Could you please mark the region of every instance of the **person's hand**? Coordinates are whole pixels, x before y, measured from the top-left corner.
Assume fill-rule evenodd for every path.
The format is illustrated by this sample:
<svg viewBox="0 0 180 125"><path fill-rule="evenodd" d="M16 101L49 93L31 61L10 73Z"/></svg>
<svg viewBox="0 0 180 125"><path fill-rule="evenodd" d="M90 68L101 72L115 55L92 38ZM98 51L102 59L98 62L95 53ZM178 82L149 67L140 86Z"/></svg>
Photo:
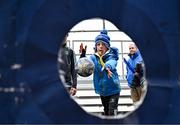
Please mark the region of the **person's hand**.
<svg viewBox="0 0 180 125"><path fill-rule="evenodd" d="M86 56L86 52L87 46L83 47L83 43L81 43L79 51L80 55L80 59L81 57L85 57Z"/></svg>
<svg viewBox="0 0 180 125"><path fill-rule="evenodd" d="M108 77L108 78L112 77L112 73L113 74L110 70L109 68L106 68L107 73Z"/></svg>
<svg viewBox="0 0 180 125"><path fill-rule="evenodd" d="M139 75L138 71L137 73L136 71L134 74L135 77L138 77Z"/></svg>
<svg viewBox="0 0 180 125"><path fill-rule="evenodd" d="M77 90L76 88L71 87L70 91L70 95L74 96L76 94Z"/></svg>

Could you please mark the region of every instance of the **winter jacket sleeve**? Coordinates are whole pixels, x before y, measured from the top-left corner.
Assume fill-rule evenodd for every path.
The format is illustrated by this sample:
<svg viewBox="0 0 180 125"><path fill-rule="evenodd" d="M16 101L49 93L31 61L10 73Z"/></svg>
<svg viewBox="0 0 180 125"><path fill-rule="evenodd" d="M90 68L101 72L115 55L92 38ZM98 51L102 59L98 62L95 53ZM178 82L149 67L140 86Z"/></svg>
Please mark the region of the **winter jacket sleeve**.
<svg viewBox="0 0 180 125"><path fill-rule="evenodd" d="M71 67L72 81L72 87L75 88L76 88L77 84L77 73L75 69L75 64L76 60L74 51L72 49L71 52Z"/></svg>
<svg viewBox="0 0 180 125"><path fill-rule="evenodd" d="M115 69L117 65L117 61L115 59L112 59L108 60L105 64L105 69L108 68L111 70L114 70Z"/></svg>
<svg viewBox="0 0 180 125"><path fill-rule="evenodd" d="M112 70L116 69L117 63L118 58L119 59L118 49L114 47L112 48L111 48L110 52L109 56L110 55L108 58L107 62L105 64L105 69L108 68L111 70Z"/></svg>

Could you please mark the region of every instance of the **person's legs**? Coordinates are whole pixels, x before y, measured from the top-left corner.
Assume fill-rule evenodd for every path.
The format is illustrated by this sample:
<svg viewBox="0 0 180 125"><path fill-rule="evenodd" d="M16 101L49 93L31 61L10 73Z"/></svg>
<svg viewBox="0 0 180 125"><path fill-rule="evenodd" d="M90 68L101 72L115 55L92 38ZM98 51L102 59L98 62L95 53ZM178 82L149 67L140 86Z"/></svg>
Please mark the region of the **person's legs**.
<svg viewBox="0 0 180 125"><path fill-rule="evenodd" d="M145 96L143 94L145 93L145 89L144 88L146 87L142 86L138 86L140 87L132 88L131 89L131 97L134 103L135 102L136 102L140 100L142 96Z"/></svg>
<svg viewBox="0 0 180 125"><path fill-rule="evenodd" d="M142 87L140 86L141 87L137 87L136 89L139 96L139 100L140 100L142 93Z"/></svg>
<svg viewBox="0 0 180 125"><path fill-rule="evenodd" d="M118 94L112 95L110 96L109 101L109 107L108 114L112 116L113 115L117 115L118 111L118 104L119 96L119 92Z"/></svg>
<svg viewBox="0 0 180 125"><path fill-rule="evenodd" d="M131 97L133 101L134 102L135 102L139 101L140 97L139 93L138 92L137 88L131 88Z"/></svg>
<svg viewBox="0 0 180 125"><path fill-rule="evenodd" d="M146 93L147 88L147 84L146 84L142 86L141 87L141 99L143 99Z"/></svg>
<svg viewBox="0 0 180 125"><path fill-rule="evenodd" d="M108 115L108 109L109 111L108 107L109 109L109 103L108 105L109 99L109 97L107 96L99 96L101 97L101 101L104 108L104 115Z"/></svg>

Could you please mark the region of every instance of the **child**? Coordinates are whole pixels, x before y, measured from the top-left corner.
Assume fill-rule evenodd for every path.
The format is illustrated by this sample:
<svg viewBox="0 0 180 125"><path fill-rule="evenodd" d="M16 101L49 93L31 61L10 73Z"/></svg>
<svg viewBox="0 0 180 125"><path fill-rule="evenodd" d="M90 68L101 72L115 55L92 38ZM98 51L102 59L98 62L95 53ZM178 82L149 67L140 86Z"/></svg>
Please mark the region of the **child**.
<svg viewBox="0 0 180 125"><path fill-rule="evenodd" d="M118 107L118 103L120 91L120 82L116 68L117 64L117 60L119 59L118 54L118 50L119 49L110 47L110 39L108 35L107 34L107 30L103 29L100 33L95 39L95 52L94 54L90 56L90 58L93 62L95 67L94 68L93 80L95 91L96 93L100 95L103 107L104 107L104 115L110 116L117 115ZM79 57L83 57L83 54L85 57L86 48L87 47L83 48L83 45L81 44L80 48L81 56Z"/></svg>

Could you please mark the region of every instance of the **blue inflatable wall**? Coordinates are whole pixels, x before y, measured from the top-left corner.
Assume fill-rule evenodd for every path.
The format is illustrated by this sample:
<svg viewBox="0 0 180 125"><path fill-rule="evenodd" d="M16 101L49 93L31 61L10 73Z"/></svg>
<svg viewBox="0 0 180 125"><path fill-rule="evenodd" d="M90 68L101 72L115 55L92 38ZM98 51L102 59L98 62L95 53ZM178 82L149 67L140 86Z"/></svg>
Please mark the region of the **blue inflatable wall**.
<svg viewBox="0 0 180 125"><path fill-rule="evenodd" d="M180 123L180 51L180 4L179 0L1 0L0 3L0 123L64 123L68 124L75 123L84 124L101 123L105 124L110 123L118 124L123 123L149 124L154 123ZM97 117L89 115L85 112L73 101L69 97L61 83L58 77L57 62L57 55L61 40L70 29L80 21L98 17L106 19L112 22L122 31L131 37L137 44L143 56L146 65L148 85L148 89L146 97L141 107L126 118L113 120L101 119Z"/></svg>

